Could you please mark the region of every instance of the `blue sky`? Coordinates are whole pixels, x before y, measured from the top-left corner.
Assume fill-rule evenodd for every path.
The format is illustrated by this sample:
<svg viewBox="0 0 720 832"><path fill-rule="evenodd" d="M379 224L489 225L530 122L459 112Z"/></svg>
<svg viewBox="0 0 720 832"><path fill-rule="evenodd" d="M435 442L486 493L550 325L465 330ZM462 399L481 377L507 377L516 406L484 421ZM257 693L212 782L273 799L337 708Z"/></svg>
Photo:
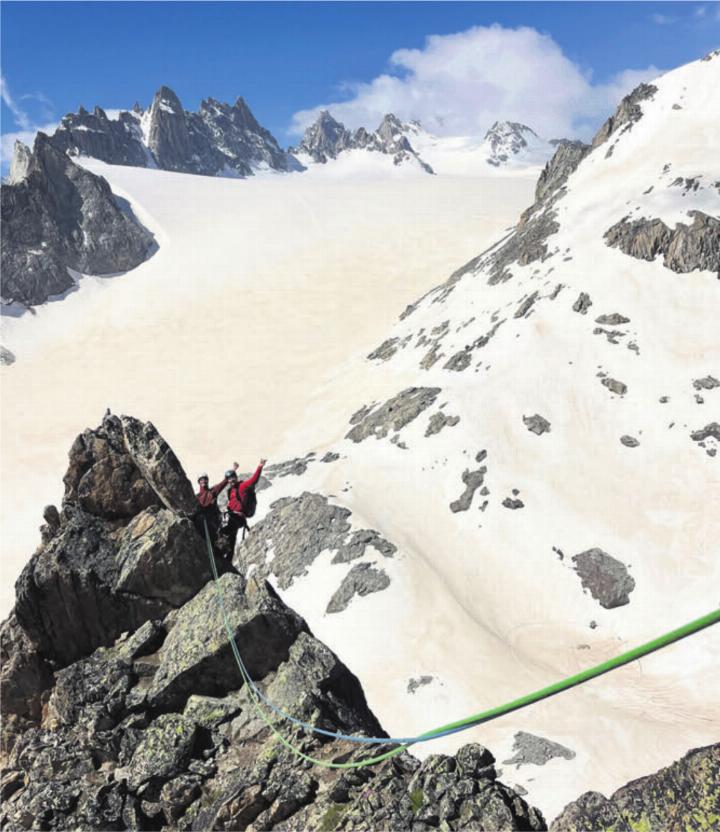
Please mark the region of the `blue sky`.
<svg viewBox="0 0 720 832"><path fill-rule="evenodd" d="M136 99L145 107L160 84L170 85L188 109L195 109L204 96L231 101L242 94L261 123L286 145L320 106L343 102L339 113L351 126L375 118L385 106L426 119L443 110L434 128L468 132L498 115L542 124L547 132L585 133L601 119L628 87L647 77L698 57L720 44L720 3L677 3L547 3L297 3L4 2L0 5L3 89L2 134L31 132L81 105L111 108L130 107Z"/></svg>

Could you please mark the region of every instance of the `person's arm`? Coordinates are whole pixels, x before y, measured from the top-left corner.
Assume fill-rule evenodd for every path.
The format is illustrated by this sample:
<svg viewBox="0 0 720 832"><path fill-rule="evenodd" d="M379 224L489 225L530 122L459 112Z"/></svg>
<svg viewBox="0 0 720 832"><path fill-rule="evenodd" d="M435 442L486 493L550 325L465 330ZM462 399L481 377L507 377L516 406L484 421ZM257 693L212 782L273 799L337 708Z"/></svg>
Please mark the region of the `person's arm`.
<svg viewBox="0 0 720 832"><path fill-rule="evenodd" d="M226 477L221 482L213 486L210 490L213 496L213 497L217 497L220 492L226 487L229 481Z"/></svg>
<svg viewBox="0 0 720 832"><path fill-rule="evenodd" d="M241 484L246 488L255 486L259 479L261 475L264 466L267 460L263 458L252 476Z"/></svg>

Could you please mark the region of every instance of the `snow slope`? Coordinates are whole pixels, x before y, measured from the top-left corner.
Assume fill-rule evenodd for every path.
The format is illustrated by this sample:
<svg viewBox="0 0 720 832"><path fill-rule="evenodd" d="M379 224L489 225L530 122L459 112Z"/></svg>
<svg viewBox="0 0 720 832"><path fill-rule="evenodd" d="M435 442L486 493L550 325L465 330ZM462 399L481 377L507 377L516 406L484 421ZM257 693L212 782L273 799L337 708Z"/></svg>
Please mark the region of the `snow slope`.
<svg viewBox="0 0 720 832"><path fill-rule="evenodd" d="M301 475L277 477L261 497L255 533L277 499L314 491L351 512L352 529L375 529L398 549L391 558L368 546L360 561L332 564L334 551L324 551L280 593L359 677L371 707L390 734L413 734L517 697L647 640L718 607L720 519L711 502L718 489L716 441L700 446L689 434L719 418L720 388L696 390L692 381L720 374L717 278L708 272L677 273L606 246L602 234L626 215L657 217L672 225L695 207L716 217L720 209L720 160L707 152L720 141L720 58L685 66L658 79L655 97L641 103L642 118L584 158L555 207L557 227L543 240L547 255L522 265L511 260L496 283L492 257L513 239L503 230L531 200L528 175L497 173L479 181L464 164L455 176L314 175L239 182L97 166L158 236L161 249L151 261L117 281L93 281L57 306L6 324L6 342L19 361L3 371L3 513L14 525L3 533L17 571L28 552L28 532L62 471L65 451L94 408L99 418L105 406L155 421L190 471L220 470L235 456L246 466L265 452L276 461L316 451ZM491 748L507 783L522 785L549 820L585 789L609 793L629 780L666 765L692 747L716 741L720 727L719 628L714 627L633 664L518 713L417 749L424 754L451 750L472 739ZM367 404L377 407L409 387L440 388L433 404L399 431L352 442L350 416ZM582 585L571 558L596 547L614 558L634 581L627 604L605 608ZM357 563L373 564L391 579L387 589L352 598L344 612L326 613L329 599ZM512 765L514 735L521 730L542 737L570 750L542 765ZM491 251L455 279L431 292L392 329L389 322L403 306L465 260L501 238ZM482 472L483 481L465 510L450 510L466 489L467 472ZM430 418L441 412L460 420L427 437ZM551 430L538 436L522 420L539 413ZM617 313L629 321L605 327L594 319ZM697 191L672 184L677 177L701 179ZM381 359L359 360L388 337ZM593 301L584 315L573 308L582 292ZM407 684L423 675L433 679L410 693ZM612 379L627 385L622 395L604 385ZM334 462L319 462L328 450L340 455Z"/></svg>
<svg viewBox="0 0 720 832"><path fill-rule="evenodd" d="M2 316L2 342L18 359L11 367L2 366L1 453L3 578L0 615L11 608L14 581L38 542L43 505L60 502L68 449L78 433L101 417L107 407L153 421L174 446L191 477L204 470L220 473L235 459L250 467L262 454L275 459L285 433L294 434L315 388L330 378L351 354L365 355L408 302L505 230L531 199L533 178L440 181L418 170L414 176L393 167L362 172L350 167L339 177L321 167L300 176L259 175L245 181L108 165L92 160L78 160L107 178L117 194L129 199L138 218L154 232L160 249L146 264L116 278L82 277L79 290L20 317Z"/></svg>
<svg viewBox="0 0 720 832"><path fill-rule="evenodd" d="M547 256L525 265L509 264L510 279L491 285L492 259L478 262L459 279L433 291L389 333L385 360L350 365L324 389L286 446L286 455L332 450L341 457L330 465L312 461L306 474L276 480L264 500L260 520L272 500L309 491L332 495L331 502L351 509L352 529L372 528L399 548L391 559L369 547L361 561L386 572L390 587L352 600L344 612L326 613L327 602L356 563L331 563L333 552L324 552L282 594L360 677L373 709L390 734L410 735L506 701L608 658L717 608L720 582L717 444L712 437L700 445L689 434L720 418L720 387L698 388L693 381L720 374L718 277L708 272L674 273L656 261L636 260L606 245L602 234L625 215L661 218L672 227L693 209L720 214L720 158L707 153L720 142L720 57L686 66L659 79L654 97L641 103L642 118L591 153L567 182L567 194L556 203L558 230L546 239ZM452 750L472 738L490 747L501 762L511 758L515 732L525 731L560 744L574 753L539 765L502 765L505 780L528 789L528 799L552 819L576 795L590 789L609 794L627 781L669 764L690 748L716 741L720 730L720 628L715 627L581 687L463 734L421 747L424 753ZM346 438L350 416L363 405L379 405L410 387L441 388L434 404L401 430L357 443ZM571 557L598 547L621 564L634 583L628 603L606 609L582 584ZM464 491L463 473L486 467L483 485L465 512L449 508ZM430 416L459 416L458 424L426 437ZM522 420L538 413L550 422L551 431L537 435ZM585 315L572 309L582 291L593 301ZM450 358L469 353L466 369L444 368ZM604 327L595 318L616 313L630 320ZM677 177L701 179L697 191L672 184ZM409 693L408 681L431 675L433 681ZM623 395L602 384L612 378L627 385ZM435 346L441 358L425 370ZM524 505L513 510L502 503L517 499ZM623 436L639 441L634 447L620 441Z"/></svg>

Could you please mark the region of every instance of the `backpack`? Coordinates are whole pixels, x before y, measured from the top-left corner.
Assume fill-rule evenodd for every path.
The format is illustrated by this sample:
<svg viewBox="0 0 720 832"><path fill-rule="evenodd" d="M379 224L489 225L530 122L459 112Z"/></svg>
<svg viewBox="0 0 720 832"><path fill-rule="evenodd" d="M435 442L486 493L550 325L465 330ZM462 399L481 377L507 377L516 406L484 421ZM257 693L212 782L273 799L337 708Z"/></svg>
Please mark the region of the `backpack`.
<svg viewBox="0 0 720 832"><path fill-rule="evenodd" d="M245 488L244 495L240 490L240 483L234 488L236 496L242 507L242 514L247 518L253 517L256 511L257 505L257 499L254 487Z"/></svg>

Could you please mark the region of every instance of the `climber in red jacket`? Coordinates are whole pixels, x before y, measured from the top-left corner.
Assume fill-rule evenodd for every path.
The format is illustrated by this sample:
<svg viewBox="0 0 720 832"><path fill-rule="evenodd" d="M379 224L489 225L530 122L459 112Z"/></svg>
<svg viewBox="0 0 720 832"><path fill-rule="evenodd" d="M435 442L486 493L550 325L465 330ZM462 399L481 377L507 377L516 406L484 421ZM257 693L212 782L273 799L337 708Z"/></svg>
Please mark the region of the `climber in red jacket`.
<svg viewBox="0 0 720 832"><path fill-rule="evenodd" d="M246 480L238 482L236 476L230 479L229 497L227 506L228 512L228 521L222 530L227 542L227 547L223 546L232 560L237 534L240 528L247 529L247 519L255 514L256 503L255 487L260 478L266 459L262 459L253 475Z"/></svg>
<svg viewBox="0 0 720 832"><path fill-rule="evenodd" d="M227 485L237 477L236 472L239 464L235 462L232 468L226 471L223 480L209 488L209 478L207 474L203 474L198 478L199 490L195 495L199 505L199 509L194 519L199 533L203 536L206 523L211 540L216 548L223 542L220 537L221 517L217 501L217 497Z"/></svg>

